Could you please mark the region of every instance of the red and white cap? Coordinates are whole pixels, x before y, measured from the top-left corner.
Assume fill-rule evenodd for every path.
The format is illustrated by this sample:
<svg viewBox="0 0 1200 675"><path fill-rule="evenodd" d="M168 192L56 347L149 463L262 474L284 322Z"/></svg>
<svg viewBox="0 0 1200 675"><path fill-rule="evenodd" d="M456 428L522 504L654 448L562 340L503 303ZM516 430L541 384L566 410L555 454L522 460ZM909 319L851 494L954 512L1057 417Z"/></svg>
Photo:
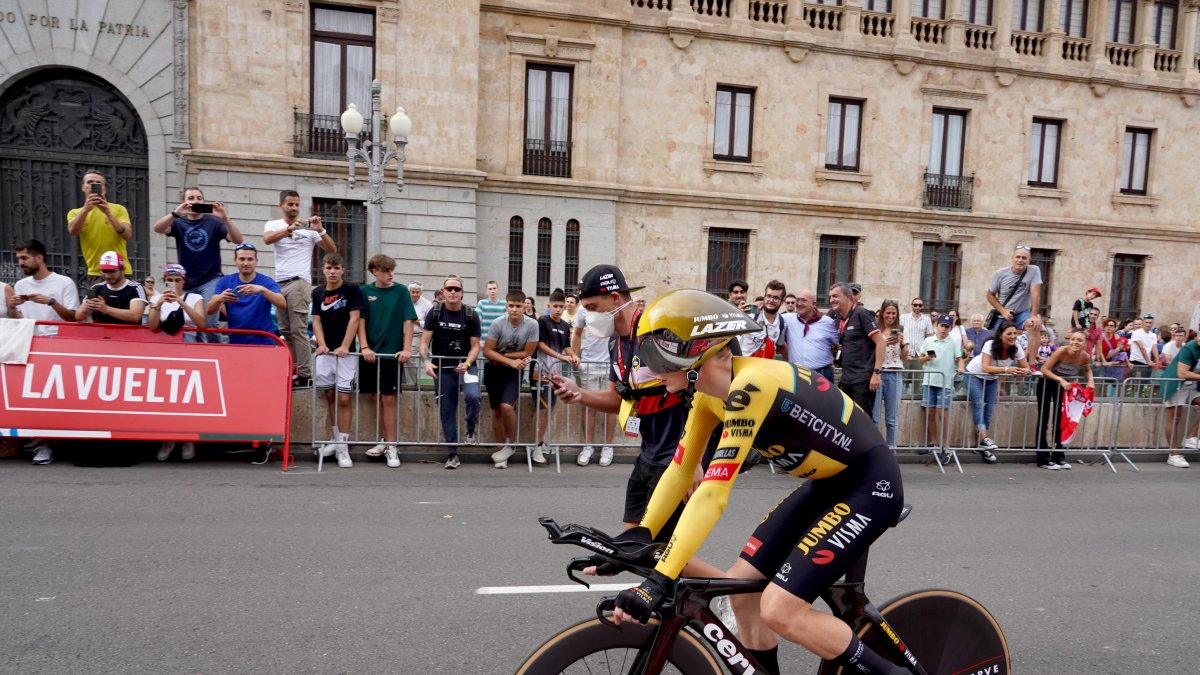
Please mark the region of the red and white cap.
<svg viewBox="0 0 1200 675"><path fill-rule="evenodd" d="M124 269L125 260L117 251L107 251L101 256L97 267L102 270L109 270Z"/></svg>

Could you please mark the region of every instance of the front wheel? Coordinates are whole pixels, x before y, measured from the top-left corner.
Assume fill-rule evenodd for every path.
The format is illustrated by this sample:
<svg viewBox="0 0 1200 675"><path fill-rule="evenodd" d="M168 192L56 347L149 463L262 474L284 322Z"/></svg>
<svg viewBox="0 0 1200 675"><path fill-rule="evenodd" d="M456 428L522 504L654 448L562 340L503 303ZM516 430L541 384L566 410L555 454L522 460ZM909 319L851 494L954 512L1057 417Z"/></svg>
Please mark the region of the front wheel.
<svg viewBox="0 0 1200 675"><path fill-rule="evenodd" d="M530 655L516 670L516 675L548 675L569 674L608 675L640 673L640 664L652 642L659 625L655 618L645 625L626 622L617 629L593 618L568 627L548 640ZM676 638L663 673L670 675L720 675L722 671L719 664L698 638L688 631L681 631Z"/></svg>
<svg viewBox="0 0 1200 675"><path fill-rule="evenodd" d="M859 638L878 654L901 667L912 668L900 652L910 653L930 675L973 675L977 673L992 675L1007 675L1010 671L1011 658L1005 637L994 617L980 604L964 594L945 590L924 590L900 596L885 603L880 611L894 631L894 636L887 634L881 627L869 622L857 631ZM822 661L821 675L851 675L852 671Z"/></svg>

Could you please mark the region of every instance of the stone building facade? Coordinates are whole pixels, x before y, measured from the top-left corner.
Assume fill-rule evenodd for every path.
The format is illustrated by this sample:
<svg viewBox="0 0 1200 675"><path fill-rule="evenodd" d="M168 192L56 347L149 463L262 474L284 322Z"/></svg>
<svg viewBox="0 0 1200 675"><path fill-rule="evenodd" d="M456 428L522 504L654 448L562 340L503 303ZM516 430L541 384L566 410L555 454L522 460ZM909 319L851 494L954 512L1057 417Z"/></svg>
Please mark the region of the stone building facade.
<svg viewBox="0 0 1200 675"><path fill-rule="evenodd" d="M863 282L868 303L923 294L937 307L982 312L985 284L1016 244L1028 245L1048 272L1049 316L1065 325L1071 302L1093 284L1103 289L1102 308L1121 317L1151 311L1163 319L1185 321L1200 290L1185 254L1200 238L1191 217L1200 199L1190 185L1200 131L1196 1L1108 0L846 0L824 4L769 0L346 0L316 3L302 0L95 0L66 12L55 2L0 0L0 114L30 107L22 96L41 76L76 77L123 99L144 129L141 152L143 229L176 204L181 186L198 184L256 240L282 189L298 189L309 208L326 213L354 265L379 249L399 259L399 276L436 284L447 271L466 276L470 291L489 278L543 297L598 262L615 260L652 294L681 285L719 290L742 275L760 289L770 277L820 292L835 278ZM351 101L365 111L364 81L380 80L384 112L402 104L413 121L401 193L389 168L381 243L365 241L365 169L351 190L337 114ZM46 201L6 176L0 184L4 248L36 222L60 223L75 194ZM29 169L31 149L0 133L0 169ZM147 234L136 253L146 271L173 257L170 242ZM38 219L24 215L40 202L51 204Z"/></svg>

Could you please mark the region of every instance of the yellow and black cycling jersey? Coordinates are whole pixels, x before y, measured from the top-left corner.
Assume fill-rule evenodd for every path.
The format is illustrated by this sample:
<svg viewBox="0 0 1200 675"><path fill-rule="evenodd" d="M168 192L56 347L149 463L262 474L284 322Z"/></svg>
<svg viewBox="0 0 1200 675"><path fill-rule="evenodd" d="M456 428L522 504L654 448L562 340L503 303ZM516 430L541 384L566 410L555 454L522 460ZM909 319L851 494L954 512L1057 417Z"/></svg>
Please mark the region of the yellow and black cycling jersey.
<svg viewBox="0 0 1200 675"><path fill-rule="evenodd" d="M821 479L834 476L874 448L887 445L868 413L857 407L852 400L821 375L787 362L735 356L732 360L732 382L725 400L697 392L679 447L656 488L641 524L657 536L692 484L708 440L716 426L724 421L723 435L700 484L689 500L656 569L670 578L677 578L685 564L694 556L727 505L728 494L750 452L756 451L783 471L800 478Z"/></svg>

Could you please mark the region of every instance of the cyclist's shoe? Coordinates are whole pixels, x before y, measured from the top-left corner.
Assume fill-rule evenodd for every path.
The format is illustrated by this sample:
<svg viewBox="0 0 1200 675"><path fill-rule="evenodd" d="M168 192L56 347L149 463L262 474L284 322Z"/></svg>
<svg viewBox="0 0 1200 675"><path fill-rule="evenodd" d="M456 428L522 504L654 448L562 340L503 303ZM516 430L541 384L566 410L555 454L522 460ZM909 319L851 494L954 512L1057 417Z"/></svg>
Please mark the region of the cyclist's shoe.
<svg viewBox="0 0 1200 675"><path fill-rule="evenodd" d="M544 454L545 444L544 443L536 445L532 450L531 455L532 463L539 466L544 466L548 464L548 462Z"/></svg>
<svg viewBox="0 0 1200 675"><path fill-rule="evenodd" d="M444 463L444 468L450 470L457 469L461 464L458 454L450 454Z"/></svg>
<svg viewBox="0 0 1200 675"><path fill-rule="evenodd" d="M389 468L396 468L400 467L401 463L398 453L398 448L394 445L389 444L385 446L386 463Z"/></svg>
<svg viewBox="0 0 1200 675"><path fill-rule="evenodd" d="M1060 470L1069 470L1072 468L1070 463L1066 461L1061 461L1057 463Z"/></svg>
<svg viewBox="0 0 1200 675"><path fill-rule="evenodd" d="M1049 470L1059 470L1060 466L1056 463L1048 463L1046 464L1039 465L1041 468Z"/></svg>
<svg viewBox="0 0 1200 675"><path fill-rule="evenodd" d="M1179 468L1189 468L1189 463L1185 460L1183 456L1179 454L1169 455L1166 461L1168 465Z"/></svg>
<svg viewBox="0 0 1200 675"><path fill-rule="evenodd" d="M377 457L381 456L385 453L387 445L383 443L380 443L366 450L366 455L369 457Z"/></svg>
<svg viewBox="0 0 1200 675"><path fill-rule="evenodd" d="M584 446L577 458L577 464L582 467L588 465L594 453L594 447L589 445L590 446Z"/></svg>
<svg viewBox="0 0 1200 675"><path fill-rule="evenodd" d="M511 446L505 445L499 450L491 454L491 459L495 464L506 463L509 458L513 455L515 451Z"/></svg>
<svg viewBox="0 0 1200 675"><path fill-rule="evenodd" d="M986 450L993 451L998 449L997 445L991 437L985 436L981 443L981 447Z"/></svg>
<svg viewBox="0 0 1200 675"><path fill-rule="evenodd" d="M981 449L974 452L980 456L984 462L991 464L997 463L998 459L990 450L986 449Z"/></svg>
<svg viewBox="0 0 1200 675"><path fill-rule="evenodd" d="M610 446L606 446L602 448L600 459L598 463L601 467L606 467L612 464L613 459L614 449Z"/></svg>

